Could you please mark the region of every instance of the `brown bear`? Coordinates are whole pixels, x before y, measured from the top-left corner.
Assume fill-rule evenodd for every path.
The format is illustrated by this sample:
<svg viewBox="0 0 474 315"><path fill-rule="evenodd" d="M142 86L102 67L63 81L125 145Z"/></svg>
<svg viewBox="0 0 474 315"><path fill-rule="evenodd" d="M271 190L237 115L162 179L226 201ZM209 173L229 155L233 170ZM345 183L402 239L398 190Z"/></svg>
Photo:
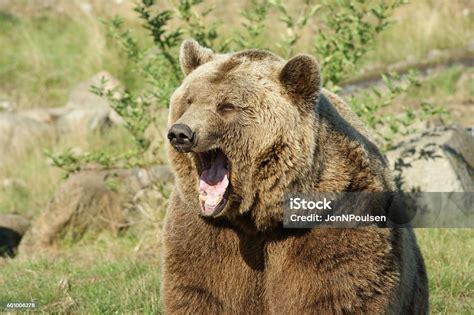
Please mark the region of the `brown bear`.
<svg viewBox="0 0 474 315"><path fill-rule="evenodd" d="M162 294L163 311L168 314L422 314L428 313L428 290L425 266L411 228L340 228L284 229L282 204L284 191L321 192L394 191L394 185L386 160L373 143L360 120L340 98L322 88L318 63L310 55L298 55L287 61L267 51L251 50L219 55L191 40L183 41L180 54L181 67L186 77L170 100L168 155L176 179L166 216L163 239Z"/></svg>

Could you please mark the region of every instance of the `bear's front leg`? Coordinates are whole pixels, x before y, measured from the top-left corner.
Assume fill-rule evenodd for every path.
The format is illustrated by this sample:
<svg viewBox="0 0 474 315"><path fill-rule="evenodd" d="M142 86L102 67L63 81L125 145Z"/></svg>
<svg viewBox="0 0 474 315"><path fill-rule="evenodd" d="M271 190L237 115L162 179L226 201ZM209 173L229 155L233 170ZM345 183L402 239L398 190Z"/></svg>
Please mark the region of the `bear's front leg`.
<svg viewBox="0 0 474 315"><path fill-rule="evenodd" d="M270 308L270 313L275 314L385 314L390 313L390 304L393 293L398 283L398 271L393 259L390 243L390 229L324 229L320 228L311 230L304 234L289 236L283 241L269 243L268 249L268 262L266 292Z"/></svg>
<svg viewBox="0 0 474 315"><path fill-rule="evenodd" d="M261 300L255 298L256 289L261 283L260 279L262 271L251 263L245 261L241 253L241 240L236 232L229 227L206 221L198 215L194 209L187 209L184 203L174 195L167 213L163 243L162 298L164 314L242 314L261 313Z"/></svg>

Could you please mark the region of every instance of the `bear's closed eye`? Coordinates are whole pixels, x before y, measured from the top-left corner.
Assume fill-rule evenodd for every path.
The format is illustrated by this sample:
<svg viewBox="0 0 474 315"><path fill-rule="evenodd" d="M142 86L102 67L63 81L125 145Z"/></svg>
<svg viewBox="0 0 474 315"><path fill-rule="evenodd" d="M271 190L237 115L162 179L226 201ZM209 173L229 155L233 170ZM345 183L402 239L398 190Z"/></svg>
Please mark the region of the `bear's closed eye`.
<svg viewBox="0 0 474 315"><path fill-rule="evenodd" d="M219 105L218 103L217 110L220 112L228 112L236 110L237 108L236 106L230 103L220 103Z"/></svg>

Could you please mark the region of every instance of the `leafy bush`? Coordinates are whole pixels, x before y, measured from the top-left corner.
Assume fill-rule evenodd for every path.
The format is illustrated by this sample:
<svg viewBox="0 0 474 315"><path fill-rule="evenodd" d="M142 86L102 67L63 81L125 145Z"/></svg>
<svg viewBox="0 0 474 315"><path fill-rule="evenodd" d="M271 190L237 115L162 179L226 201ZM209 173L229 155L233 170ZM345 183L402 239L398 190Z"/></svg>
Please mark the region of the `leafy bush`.
<svg viewBox="0 0 474 315"><path fill-rule="evenodd" d="M113 107L125 122L125 126L135 141L135 147L128 152L110 157L106 152L90 153L78 156L68 152L58 156L50 155L54 163L70 172L79 170L81 163L97 162L105 167L120 166L144 166L158 162L153 154L149 155L151 141L145 132L156 120L158 110L167 107L170 96L182 79L178 57L180 43L185 38L194 38L202 45L209 47L218 52L254 48L270 49L286 57L293 55L304 29L317 21L321 25L313 40L314 55L320 60L325 88L338 92L340 83L349 78L359 70L362 57L373 48L374 39L391 24L390 17L396 8L404 4L406 0L346 0L324 1L320 4L314 4L309 0L304 0L299 12L295 13L281 0L252 0L240 14L242 19L241 28L230 34L222 35L220 21L211 20L213 8L207 7L202 0L180 0L174 9L160 11L154 0L141 0L134 9L141 19L152 41L151 48L142 47L132 31L126 28L123 19L116 17L104 23L108 33L122 50L132 67L129 71L134 71L146 79L146 84L141 90L132 93L129 89L121 92L104 90L103 86L93 87L94 92L109 99ZM380 110L390 105L396 96L402 93L410 86L419 84L414 73L410 73L405 79L396 75L384 76L385 92L374 89L350 100L351 107L380 138L384 149L390 148L395 133L412 131L409 127L415 120L441 113L440 109L424 103L420 112L407 109L401 117L380 115ZM268 41L272 31L275 18L285 30L278 40ZM399 84L407 81L404 87ZM381 132L381 126L387 128Z"/></svg>
<svg viewBox="0 0 474 315"><path fill-rule="evenodd" d="M326 87L338 90L338 85L342 80L346 79L357 70L361 59L373 46L374 41L377 35L388 27L391 23L389 19L395 9L406 2L405 0L389 1L363 1L339 0L327 2L327 13L322 15L322 19L324 24L314 42L316 55L320 58L323 65L322 72Z"/></svg>
<svg viewBox="0 0 474 315"><path fill-rule="evenodd" d="M417 131L416 125L434 116L439 116L448 114L445 108L441 106L436 106L430 103L423 101L420 105L420 110L416 111L406 106L403 112L397 115L389 114L381 114L381 110L393 104L394 100L401 95L412 89L420 86L421 82L419 81L417 72L412 70L403 76L393 73L386 75L382 75L383 85L380 89L376 87L366 90L358 96L352 96L349 103L354 111L365 123L367 127L371 129L376 138L380 143L382 151L390 150L394 144L397 136L404 136L413 133Z"/></svg>

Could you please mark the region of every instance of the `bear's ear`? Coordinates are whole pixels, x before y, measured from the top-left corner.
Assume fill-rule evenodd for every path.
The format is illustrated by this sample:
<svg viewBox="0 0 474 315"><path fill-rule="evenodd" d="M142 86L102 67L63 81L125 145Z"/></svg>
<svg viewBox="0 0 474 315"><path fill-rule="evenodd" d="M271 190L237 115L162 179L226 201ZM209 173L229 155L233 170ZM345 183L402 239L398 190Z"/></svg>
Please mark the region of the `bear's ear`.
<svg viewBox="0 0 474 315"><path fill-rule="evenodd" d="M316 60L311 55L299 54L288 61L284 66L280 73L279 78L280 82L284 85L290 95L300 104L306 108L303 109L309 111L314 110L314 103L320 91L321 82L319 66Z"/></svg>
<svg viewBox="0 0 474 315"><path fill-rule="evenodd" d="M184 74L187 75L202 64L206 63L211 60L214 54L212 50L201 46L194 40L184 40L181 46L179 59L180 61L181 68Z"/></svg>

